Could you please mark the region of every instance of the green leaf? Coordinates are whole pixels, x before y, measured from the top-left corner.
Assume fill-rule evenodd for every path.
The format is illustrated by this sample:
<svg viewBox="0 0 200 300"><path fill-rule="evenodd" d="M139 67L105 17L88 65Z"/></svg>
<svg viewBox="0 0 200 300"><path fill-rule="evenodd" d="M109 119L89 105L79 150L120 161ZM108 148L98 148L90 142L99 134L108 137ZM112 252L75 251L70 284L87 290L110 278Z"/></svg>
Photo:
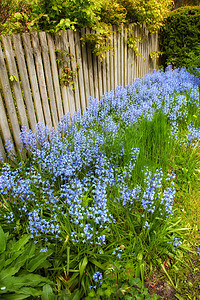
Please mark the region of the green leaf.
<svg viewBox="0 0 200 300"><path fill-rule="evenodd" d="M99 268L103 270L105 270L105 267L100 263L96 260L94 259L90 259L88 260Z"/></svg>
<svg viewBox="0 0 200 300"><path fill-rule="evenodd" d="M3 253L5 251L6 247L6 235L5 235L3 230L1 226L0 227L0 253Z"/></svg>
<svg viewBox="0 0 200 300"><path fill-rule="evenodd" d="M26 234L28 235L23 235L21 239L20 237L20 241L19 239L13 246L11 250L15 252L15 251L19 251L29 240L31 236L32 235Z"/></svg>
<svg viewBox="0 0 200 300"><path fill-rule="evenodd" d="M11 82L16 81L18 81L17 77L15 75L11 75L9 78Z"/></svg>
<svg viewBox="0 0 200 300"><path fill-rule="evenodd" d="M6 294L8 295L4 295L2 298L1 296L1 300L20 300L25 299L29 297L28 295L24 295L10 294Z"/></svg>
<svg viewBox="0 0 200 300"><path fill-rule="evenodd" d="M47 284L43 286L43 291L42 295L41 300L54 300L55 298L55 294L54 296L53 290L49 284Z"/></svg>
<svg viewBox="0 0 200 300"><path fill-rule="evenodd" d="M137 258L138 261L142 261L143 257L143 255L140 251L140 253L138 253Z"/></svg>
<svg viewBox="0 0 200 300"><path fill-rule="evenodd" d="M73 293L73 298L72 296L71 300L80 300L81 299L80 296L80 292L78 289L75 293L74 295Z"/></svg>
<svg viewBox="0 0 200 300"><path fill-rule="evenodd" d="M53 252L52 250L48 250L48 252L43 253L45 252L43 252L38 255L38 256L33 258L28 264L27 269L29 272L33 272L34 271L43 263L44 263L44 262L48 256L50 256Z"/></svg>
<svg viewBox="0 0 200 300"><path fill-rule="evenodd" d="M85 269L88 263L88 260L86 256L83 258L82 264L80 261L79 265L80 277L82 277Z"/></svg>

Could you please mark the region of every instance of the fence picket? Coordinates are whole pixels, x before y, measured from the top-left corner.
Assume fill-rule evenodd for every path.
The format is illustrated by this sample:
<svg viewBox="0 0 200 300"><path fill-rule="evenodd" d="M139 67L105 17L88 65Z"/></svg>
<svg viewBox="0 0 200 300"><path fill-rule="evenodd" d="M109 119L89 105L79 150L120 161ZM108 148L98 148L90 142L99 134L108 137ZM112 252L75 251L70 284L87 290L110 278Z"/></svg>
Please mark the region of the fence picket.
<svg viewBox="0 0 200 300"><path fill-rule="evenodd" d="M4 106L4 105L1 94L0 95L0 130L4 140L4 143L9 140L13 146L14 149L14 144L12 135L9 127L8 120Z"/></svg>
<svg viewBox="0 0 200 300"><path fill-rule="evenodd" d="M98 72L97 70L98 74L98 79L99 95L99 100L100 98L103 93L103 87L102 82L103 84L102 73L102 64L100 58L100 57L95 58L97 59L97 66Z"/></svg>
<svg viewBox="0 0 200 300"><path fill-rule="evenodd" d="M89 81L90 91L90 95L93 97L95 97L94 86L94 77L93 70L92 53L91 49L87 44L87 51L88 65ZM86 28L86 35L89 35L91 33L90 30L91 29Z"/></svg>
<svg viewBox="0 0 200 300"><path fill-rule="evenodd" d="M86 104L85 91L83 75L83 68L81 52L80 35L78 31L74 33L75 35L75 43L76 57L76 61L79 67L79 70L77 72L79 83L80 100L82 112L86 110Z"/></svg>
<svg viewBox="0 0 200 300"><path fill-rule="evenodd" d="M4 161L6 155L5 152L5 151L3 143L1 136L0 137L0 153Z"/></svg>
<svg viewBox="0 0 200 300"><path fill-rule="evenodd" d="M65 109L65 103L63 98L63 100L64 104L62 105L62 100L60 88L60 84L59 79L57 66L56 59L55 48L53 38L51 34L50 33L46 33L49 50L50 60L51 64L52 72L54 86L56 101L58 113L58 117L60 121L65 111L65 115L66 114L68 110L68 107L66 103L66 112ZM63 107L64 105L64 112L63 111Z"/></svg>
<svg viewBox="0 0 200 300"><path fill-rule="evenodd" d="M31 33L31 34L33 49L33 51L35 59L36 68L39 85L41 97L42 99L43 109L45 117L46 124L49 128L52 127L52 122L51 117L49 104L46 86L45 78L42 60L41 53L41 48L39 42L38 36L36 32L35 32Z"/></svg>
<svg viewBox="0 0 200 300"><path fill-rule="evenodd" d="M113 90L114 88L114 57L115 53L114 44L114 31L112 32L111 45L110 60L110 89Z"/></svg>
<svg viewBox="0 0 200 300"><path fill-rule="evenodd" d="M67 31L68 35L69 45L70 53L73 57L73 59L71 61L71 67L74 72L76 72L77 64L76 65L76 60L75 45L73 31L71 30L69 30ZM80 99L79 88L78 84L78 80L77 75L74 80L74 90L76 107L76 111L80 110L81 106Z"/></svg>
<svg viewBox="0 0 200 300"><path fill-rule="evenodd" d="M15 56L12 48L11 37L7 35L8 36L2 36L2 40L5 51L4 51L6 58L10 75L11 76L15 76L16 80L15 78L12 83L12 87L14 92L16 102L18 109L19 116L20 120L22 126L26 126L28 130L29 127L25 109L24 102L22 94L19 80L16 63L15 60Z"/></svg>
<svg viewBox="0 0 200 300"><path fill-rule="evenodd" d="M21 79L24 95L27 111L29 117L29 121L31 129L34 130L35 130L37 121L36 120L35 112L31 92L27 70L26 65L23 48L22 47L22 43L20 34L15 34L17 35L13 35L13 40L17 62L19 70L19 74Z"/></svg>
<svg viewBox="0 0 200 300"><path fill-rule="evenodd" d="M39 32L39 34L41 49L43 61L45 75L46 79L46 83L50 105L52 119L53 125L56 128L58 121L57 109L56 104L54 91L53 84L51 68L49 54L46 36L46 33L44 32Z"/></svg>
<svg viewBox="0 0 200 300"><path fill-rule="evenodd" d="M114 36L113 35L114 43L115 54L114 57L114 88L116 88L118 84L118 56L117 41L117 27L115 26L113 26Z"/></svg>
<svg viewBox="0 0 200 300"><path fill-rule="evenodd" d="M22 35L23 45L24 43L25 56L27 64L27 70L28 70L31 87L32 92L33 96L36 114L37 118L37 122L44 123L45 123L44 117L41 100L39 89L39 87L36 73L35 64L33 56L33 52L31 44L30 37L29 33L23 33Z"/></svg>
<svg viewBox="0 0 200 300"><path fill-rule="evenodd" d="M87 107L89 103L89 99L92 94L93 93L90 93L89 75L88 70L88 65L87 50L86 45L83 45L82 43L82 55L83 71L84 84L85 90L86 103L86 107ZM81 29L81 35L82 39L84 37L86 32L85 29Z"/></svg>
<svg viewBox="0 0 200 300"><path fill-rule="evenodd" d="M20 140L19 136L20 132L19 122L18 120L14 102L12 95L12 93L9 80L7 73L6 65L4 59L2 49L0 43L0 71L1 69L0 76L0 82L2 90L4 94L4 97L8 114L9 119L12 127L13 136L14 136L15 143L18 149L20 148ZM1 106L3 106L3 103L1 98ZM7 131L6 134L8 134L8 139L10 136ZM0 125L3 126L3 124Z"/></svg>
<svg viewBox="0 0 200 300"><path fill-rule="evenodd" d="M121 53L120 60L120 70L121 78L120 85L124 85L124 66L123 68L124 64L124 28L121 24L120 29L121 34L120 45L120 49Z"/></svg>
<svg viewBox="0 0 200 300"><path fill-rule="evenodd" d="M116 31L117 37L117 70L118 76L117 74L118 80L117 85L121 85L121 76L122 78L121 74L122 76L121 71L121 35L119 30L121 29L117 29Z"/></svg>

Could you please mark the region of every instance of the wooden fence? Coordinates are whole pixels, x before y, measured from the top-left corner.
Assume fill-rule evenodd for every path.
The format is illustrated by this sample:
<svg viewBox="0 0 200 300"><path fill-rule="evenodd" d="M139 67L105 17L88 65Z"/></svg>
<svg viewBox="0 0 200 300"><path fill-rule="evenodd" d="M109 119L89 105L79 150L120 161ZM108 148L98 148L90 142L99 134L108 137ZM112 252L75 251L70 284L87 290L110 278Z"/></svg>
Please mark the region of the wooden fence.
<svg viewBox="0 0 200 300"><path fill-rule="evenodd" d="M85 110L88 104L88 100L90 96L99 99L101 95L116 88L117 85L124 85L131 84L136 78L144 76L149 70L154 68L158 65L156 61L151 60L150 53L158 50L158 37L156 33L150 34L145 28L133 27L131 25L127 28L121 26L120 28L114 27L111 36L111 43L113 50L107 53L102 61L93 53L88 45L83 45L81 38L85 34L91 33L89 29L82 29L81 32L69 30L65 32L63 31L58 34L52 34L43 32L16 34L12 36L1 36L0 47L0 151L5 157L5 149L4 145L7 140L11 141L15 148L20 148L20 140L19 136L22 125L26 125L28 129L34 130L36 126L37 122L43 123L49 127L55 126L68 111L72 114L79 109ZM77 63L79 66L73 85L66 85L60 82L60 77L64 66L67 66L75 74ZM128 47L127 39L130 33L135 37L140 36L145 30L145 37L142 43L138 43L138 47L139 51L145 59L136 55L132 48ZM56 51L57 49L65 51L74 58L69 62L67 55L63 55L60 51ZM58 59L62 59L60 64Z"/></svg>

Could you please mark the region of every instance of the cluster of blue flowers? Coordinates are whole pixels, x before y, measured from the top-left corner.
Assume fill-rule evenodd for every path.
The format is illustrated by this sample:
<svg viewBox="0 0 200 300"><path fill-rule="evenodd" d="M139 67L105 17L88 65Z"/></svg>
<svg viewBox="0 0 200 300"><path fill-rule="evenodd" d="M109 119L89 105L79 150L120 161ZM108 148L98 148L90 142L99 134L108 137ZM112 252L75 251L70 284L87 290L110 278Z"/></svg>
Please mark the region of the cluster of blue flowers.
<svg viewBox="0 0 200 300"><path fill-rule="evenodd" d="M45 237L45 240L55 238L63 239L61 227L61 219L72 224L64 229L70 237L72 243L86 243L99 246L106 244L111 224L115 223L115 219L109 209L111 201L131 211L136 203L140 203L143 211L143 222L145 228L150 228L146 216L153 214L158 206L161 218L168 217L173 213L172 206L175 193L173 182L174 174L170 174L165 179L161 168L153 175L150 170L146 169L145 178L145 189L138 185L134 187L130 186L131 175L134 170L140 150L136 148L131 149L130 159L121 170L117 164L123 156L123 152L113 153L109 158L103 150L106 143L116 139L120 129L138 123L143 116L151 120L156 111L163 110L173 126L173 134L177 137L178 122L187 117L187 106L189 101L198 108L199 104L198 79L184 70L173 70L169 67L166 72L159 71L148 74L142 79L138 79L131 85L125 87L119 86L114 90L102 96L100 101L91 98L87 109L82 115L80 111L73 115L72 120L67 114L59 123L56 131L38 123L35 133L22 128L21 139L23 147L31 153L31 164L21 163L13 170L8 163L3 165L0 176L0 192L1 202L0 215L15 229L17 220L21 220L22 225L26 227L36 241ZM199 141L199 129L195 129L192 124L189 130L188 140L193 143ZM188 98L184 95L185 91L189 94ZM12 151L8 142L7 149ZM112 193L116 196L114 200L111 196Z"/></svg>
<svg viewBox="0 0 200 300"><path fill-rule="evenodd" d="M101 272L97 271L98 272L94 273L93 278L92 277L93 281L97 284L93 286L90 286L90 288L92 288L96 289L98 285L102 285L103 281L103 274Z"/></svg>

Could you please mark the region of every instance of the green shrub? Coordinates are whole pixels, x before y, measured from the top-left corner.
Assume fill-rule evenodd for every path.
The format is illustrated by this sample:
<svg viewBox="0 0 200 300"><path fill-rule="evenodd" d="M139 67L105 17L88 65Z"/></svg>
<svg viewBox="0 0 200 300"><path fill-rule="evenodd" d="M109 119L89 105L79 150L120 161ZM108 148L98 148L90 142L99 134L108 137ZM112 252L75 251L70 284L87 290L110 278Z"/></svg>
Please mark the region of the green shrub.
<svg viewBox="0 0 200 300"><path fill-rule="evenodd" d="M170 16L166 19L164 27L160 30L160 48L163 53L162 60L162 64L165 65L170 64L174 67L191 66L191 61L194 66L195 64L195 57L199 55L200 33L200 6L195 7L182 7L172 12L171 12Z"/></svg>

